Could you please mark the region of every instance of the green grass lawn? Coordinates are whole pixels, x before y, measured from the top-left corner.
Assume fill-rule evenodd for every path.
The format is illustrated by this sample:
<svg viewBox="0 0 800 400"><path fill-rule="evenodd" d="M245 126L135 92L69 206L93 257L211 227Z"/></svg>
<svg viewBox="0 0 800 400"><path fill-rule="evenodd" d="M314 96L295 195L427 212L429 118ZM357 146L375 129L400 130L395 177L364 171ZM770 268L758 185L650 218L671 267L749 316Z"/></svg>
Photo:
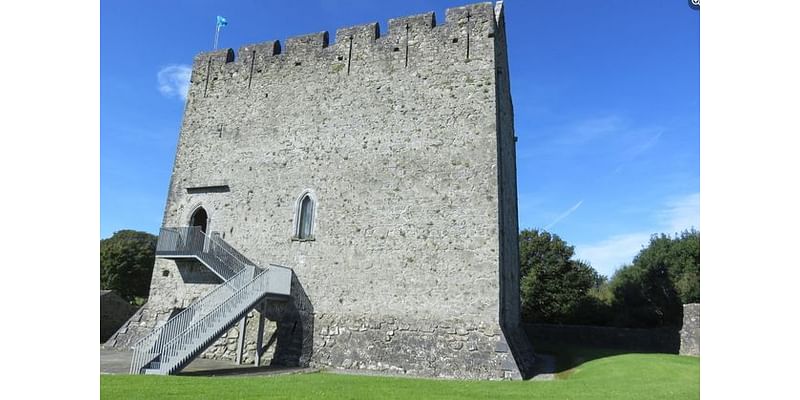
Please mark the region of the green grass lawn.
<svg viewBox="0 0 800 400"><path fill-rule="evenodd" d="M140 376L118 375L101 375L101 399L358 399L369 398L392 399L491 399L495 398L578 399L698 399L700 381L699 358L662 354L627 354L595 359L570 370L562 379L550 381L466 381L365 376L323 373L298 374L277 376L231 377Z"/></svg>

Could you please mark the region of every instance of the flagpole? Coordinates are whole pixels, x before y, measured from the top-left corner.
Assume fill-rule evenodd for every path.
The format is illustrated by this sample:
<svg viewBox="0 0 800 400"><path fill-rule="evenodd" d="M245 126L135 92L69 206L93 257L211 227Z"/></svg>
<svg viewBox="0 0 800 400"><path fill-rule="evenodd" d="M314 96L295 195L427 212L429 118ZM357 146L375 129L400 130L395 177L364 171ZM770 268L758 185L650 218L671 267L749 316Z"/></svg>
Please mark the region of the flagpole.
<svg viewBox="0 0 800 400"><path fill-rule="evenodd" d="M216 28L214 40L214 50L216 50L217 49L219 32L220 30L220 25L218 24L216 24Z"/></svg>

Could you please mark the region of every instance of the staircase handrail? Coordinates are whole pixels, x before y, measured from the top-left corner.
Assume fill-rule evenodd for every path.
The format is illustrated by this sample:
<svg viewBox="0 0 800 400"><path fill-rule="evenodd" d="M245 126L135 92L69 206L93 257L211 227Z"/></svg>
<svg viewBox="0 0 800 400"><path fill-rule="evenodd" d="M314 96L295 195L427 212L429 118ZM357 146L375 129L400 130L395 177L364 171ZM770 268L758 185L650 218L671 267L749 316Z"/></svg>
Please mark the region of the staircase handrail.
<svg viewBox="0 0 800 400"><path fill-rule="evenodd" d="M243 265L246 266L256 266L258 265L237 250L229 243L223 239L217 234L215 235L213 231L212 234L207 236L211 241L224 250L231 256Z"/></svg>
<svg viewBox="0 0 800 400"><path fill-rule="evenodd" d="M198 226L189 226L187 227L162 227L157 245L157 252L184 252L188 255L196 256L209 266L225 280L230 279L232 275L237 273L249 266L257 265L237 251L230 251L234 248L217 235L206 235ZM222 250L226 259L222 260L218 251ZM233 274L229 274L224 268L229 269Z"/></svg>
<svg viewBox="0 0 800 400"><path fill-rule="evenodd" d="M209 339L207 329L218 329L231 320L229 313L239 313L267 293L269 273L268 269L264 269L238 290L201 318L196 320L163 346L160 353L162 354L160 369L164 371L172 367L170 361L175 357L182 357L196 349L198 340L202 342ZM182 348L185 343L192 346L181 354L175 351ZM247 307L242 307L241 302L245 302Z"/></svg>
<svg viewBox="0 0 800 400"><path fill-rule="evenodd" d="M195 318L201 318L216 309L218 305L230 297L224 290L229 288L234 294L252 280L256 267L243 269L227 281L214 288L199 299L144 337L138 341L132 346L133 354L131 369L131 373L135 374L152 359L148 360L148 354L156 355L160 353L163 346L187 328Z"/></svg>

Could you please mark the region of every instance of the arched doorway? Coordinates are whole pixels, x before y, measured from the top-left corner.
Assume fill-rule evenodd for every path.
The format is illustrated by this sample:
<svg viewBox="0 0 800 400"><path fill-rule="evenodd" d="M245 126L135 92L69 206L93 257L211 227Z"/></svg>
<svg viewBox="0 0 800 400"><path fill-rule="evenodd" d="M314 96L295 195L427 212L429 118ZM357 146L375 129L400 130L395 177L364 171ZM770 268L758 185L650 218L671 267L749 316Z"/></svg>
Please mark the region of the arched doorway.
<svg viewBox="0 0 800 400"><path fill-rule="evenodd" d="M207 229L208 221L208 216L206 212L203 207L198 207L191 216L190 221L190 226L196 226L200 227L201 232L206 233Z"/></svg>

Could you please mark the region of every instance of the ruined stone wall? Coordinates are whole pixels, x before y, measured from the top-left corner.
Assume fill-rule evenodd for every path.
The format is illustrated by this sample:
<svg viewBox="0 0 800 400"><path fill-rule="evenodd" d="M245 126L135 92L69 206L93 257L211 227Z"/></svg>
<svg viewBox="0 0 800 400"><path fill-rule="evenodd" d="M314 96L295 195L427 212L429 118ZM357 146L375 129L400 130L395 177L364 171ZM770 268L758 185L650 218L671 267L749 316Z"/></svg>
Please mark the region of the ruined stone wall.
<svg viewBox="0 0 800 400"><path fill-rule="evenodd" d="M334 43L325 32L287 39L285 48L275 41L241 47L236 55L229 49L196 56L164 218L163 226L187 226L192 212L201 206L209 213L209 228L259 265L274 263L291 267L304 287L316 315L313 364L341 368L364 368L439 376L504 378L503 361L508 359L500 326L501 307L509 310L504 317L517 322L519 312L514 138L504 34L498 24L502 10L489 2L448 9L443 25L430 13L390 20L385 35L375 23L337 30ZM154 310L179 306L214 284L176 280L181 269L173 261L157 261L148 307ZM299 198L309 192L316 202L312 240L293 239Z"/></svg>
<svg viewBox="0 0 800 400"><path fill-rule="evenodd" d="M680 354L683 355L700 356L700 303L683 304L683 321L682 328L680 332Z"/></svg>
<svg viewBox="0 0 800 400"><path fill-rule="evenodd" d="M113 335L137 310L137 307L130 304L113 291L109 290L100 290L100 342L103 343Z"/></svg>

